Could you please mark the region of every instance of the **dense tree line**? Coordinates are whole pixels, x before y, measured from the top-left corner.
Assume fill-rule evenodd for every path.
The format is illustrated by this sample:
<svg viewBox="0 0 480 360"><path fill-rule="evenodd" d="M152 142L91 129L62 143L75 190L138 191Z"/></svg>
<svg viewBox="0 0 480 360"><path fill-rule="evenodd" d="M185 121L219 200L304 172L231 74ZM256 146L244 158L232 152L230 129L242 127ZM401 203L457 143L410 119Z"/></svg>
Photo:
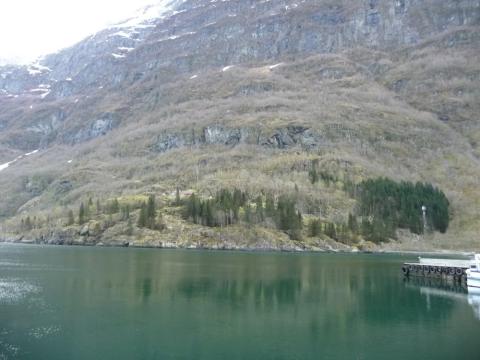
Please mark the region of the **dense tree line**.
<svg viewBox="0 0 480 360"><path fill-rule="evenodd" d="M240 211L245 205L247 201L247 194L237 189L232 192L228 190L224 189L217 193L215 197L210 199L202 199L193 193L187 201L185 209L186 211L185 215L195 223L211 227L232 225L239 222L240 218Z"/></svg>
<svg viewBox="0 0 480 360"><path fill-rule="evenodd" d="M159 230L163 228L163 225L159 218L157 214L156 201L154 195L150 195L146 203L145 202L141 204L139 217L138 219L137 226L141 228L148 228L154 230ZM129 210L130 209L125 209L124 212Z"/></svg>
<svg viewBox="0 0 480 360"><path fill-rule="evenodd" d="M357 185L348 179L343 180L345 191L357 200L357 206L344 222L336 223L313 218L308 224L308 235L314 237L324 235L341 242L351 244L363 238L377 243L395 238L397 228L403 228L420 235L425 231L435 231L446 232L449 224L449 203L444 193L430 184L405 182L398 183L386 178L366 180ZM240 223L249 224L260 224L267 227L273 227L286 233L293 239L302 239L303 219L296 203L296 196L283 195L276 197L269 193L252 197L247 193L237 189L232 190L222 189L210 198L202 198L193 193L187 200L181 198L178 187L175 193L175 199L172 204L183 207L184 217L197 224L212 227L222 227ZM160 230L164 227L154 195L150 195L147 201L141 200L120 202L117 198L110 199L102 204L98 198L95 203L92 198L80 203L77 212L67 208L65 226L82 225L102 214L103 227L107 228L120 221L126 221L128 225L128 234L133 232L132 220L136 222L137 227ZM28 217L21 219L20 228L24 231L30 231L50 223L50 219L37 219ZM321 180L327 184L331 181L339 181L333 176L317 171L317 165L312 163L310 178L313 183ZM422 211L422 206L426 207L425 218ZM131 216L131 211L135 211L135 215Z"/></svg>
<svg viewBox="0 0 480 360"><path fill-rule="evenodd" d="M430 184L417 182L416 184L409 182L398 183L386 178L365 180L356 187L356 197L358 201L358 213L362 218L360 229L364 236L376 242L395 237L395 229L400 228L409 229L412 233L421 234L426 230L446 232L449 224L449 201L443 192ZM425 225L423 219L422 206L426 207Z"/></svg>
<svg viewBox="0 0 480 360"><path fill-rule="evenodd" d="M295 201L287 196L280 196L277 200L271 195L261 196L251 199L248 194L238 189L232 191L224 189L216 193L215 197L208 199L203 199L195 194L191 195L185 204L185 217L197 224L212 227L226 226L238 223L242 221L251 224L257 224L271 222L275 224L276 228L285 232L293 239L297 239L301 238L302 220L301 212L297 211Z"/></svg>
<svg viewBox="0 0 480 360"><path fill-rule="evenodd" d="M345 243L355 243L360 237L376 243L388 241L396 237L396 230L400 228L407 229L416 234L421 234L425 231L439 231L443 233L447 231L449 223L449 201L442 191L427 183L396 182L386 178L364 180L358 185L347 179L344 182L344 190L357 200L356 214L348 214L348 220L344 223L334 223L313 218L308 225L308 235L314 237L325 235L337 241ZM424 219L422 209L424 205L426 209Z"/></svg>
<svg viewBox="0 0 480 360"><path fill-rule="evenodd" d="M140 209L137 224L137 226L141 228L160 229L163 227L160 217L157 213L155 197L154 195L150 195L147 201L131 204L128 203L121 205L117 198L108 200L103 206L99 198L94 205L93 199L89 198L87 202L81 202L78 209L78 214L76 219L74 213L70 208L68 211L66 225L71 226L76 224L83 225L92 219L93 215L97 216L102 214L107 215L106 225L112 226L115 222L114 219L128 222L129 226L131 226L131 211ZM30 227L28 219L26 227Z"/></svg>

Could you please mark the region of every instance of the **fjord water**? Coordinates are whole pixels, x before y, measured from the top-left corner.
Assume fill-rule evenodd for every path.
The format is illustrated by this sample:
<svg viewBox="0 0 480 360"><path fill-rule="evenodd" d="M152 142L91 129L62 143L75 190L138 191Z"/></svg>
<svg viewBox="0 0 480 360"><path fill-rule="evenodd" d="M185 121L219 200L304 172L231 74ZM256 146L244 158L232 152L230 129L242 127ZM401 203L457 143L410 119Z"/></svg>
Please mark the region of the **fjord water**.
<svg viewBox="0 0 480 360"><path fill-rule="evenodd" d="M399 270L403 260L415 258L392 255L356 255L214 252L138 249L0 245L0 359L368 359L476 359L480 348L480 323L466 293L436 288L413 281L405 281Z"/></svg>

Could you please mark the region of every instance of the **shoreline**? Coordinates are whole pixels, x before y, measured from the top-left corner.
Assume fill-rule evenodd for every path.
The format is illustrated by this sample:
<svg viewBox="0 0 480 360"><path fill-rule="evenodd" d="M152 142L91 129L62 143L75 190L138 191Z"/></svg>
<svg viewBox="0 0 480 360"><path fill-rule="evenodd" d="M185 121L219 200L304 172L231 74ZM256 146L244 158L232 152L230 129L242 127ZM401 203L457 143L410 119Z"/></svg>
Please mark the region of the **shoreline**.
<svg viewBox="0 0 480 360"><path fill-rule="evenodd" d="M38 243L34 241L6 241L0 238L0 245L9 245L32 246L47 247L51 246L58 247L80 247L103 248L122 248L143 249L166 250L204 251L207 252L233 252L256 253L268 253L317 254L327 253L332 254L368 254L377 255L381 254L392 255L439 256L443 255L448 256L461 256L465 257L474 255L476 251L435 249L429 250L393 250L383 249L361 250L356 248L351 250L341 249L304 249L266 248L232 247L207 247L185 246L171 246L167 247L157 246L146 246L114 244L69 244L47 243Z"/></svg>

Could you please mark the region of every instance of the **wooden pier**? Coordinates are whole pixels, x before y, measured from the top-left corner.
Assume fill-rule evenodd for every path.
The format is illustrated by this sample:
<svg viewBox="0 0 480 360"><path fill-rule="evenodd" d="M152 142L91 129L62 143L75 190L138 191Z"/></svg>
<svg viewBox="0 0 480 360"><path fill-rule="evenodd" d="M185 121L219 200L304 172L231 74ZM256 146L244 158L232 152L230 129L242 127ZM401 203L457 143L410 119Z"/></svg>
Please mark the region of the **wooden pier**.
<svg viewBox="0 0 480 360"><path fill-rule="evenodd" d="M419 261L416 263L404 263L402 270L405 276L418 276L429 277L450 278L458 282L466 281L466 270L473 266L475 263L471 260L443 259L425 258L419 257Z"/></svg>

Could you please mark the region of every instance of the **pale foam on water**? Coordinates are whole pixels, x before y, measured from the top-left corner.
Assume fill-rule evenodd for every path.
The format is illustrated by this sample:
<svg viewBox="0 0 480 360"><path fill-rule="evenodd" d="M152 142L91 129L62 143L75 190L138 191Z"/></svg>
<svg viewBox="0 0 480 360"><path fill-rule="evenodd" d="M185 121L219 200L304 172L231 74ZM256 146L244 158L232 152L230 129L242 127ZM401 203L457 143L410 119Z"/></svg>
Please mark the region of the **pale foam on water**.
<svg viewBox="0 0 480 360"><path fill-rule="evenodd" d="M39 287L24 281L12 279L0 279L0 304L4 304L13 303L17 302L27 297L27 295L38 293L40 289Z"/></svg>

